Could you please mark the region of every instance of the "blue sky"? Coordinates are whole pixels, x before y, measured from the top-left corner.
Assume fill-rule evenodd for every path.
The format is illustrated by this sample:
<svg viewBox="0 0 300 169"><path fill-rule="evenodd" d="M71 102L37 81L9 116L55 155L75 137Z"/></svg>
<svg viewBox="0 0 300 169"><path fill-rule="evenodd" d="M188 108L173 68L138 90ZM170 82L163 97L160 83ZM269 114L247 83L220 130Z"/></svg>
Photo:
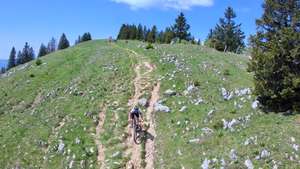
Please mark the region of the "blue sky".
<svg viewBox="0 0 300 169"><path fill-rule="evenodd" d="M22 49L25 42L29 42L34 48L37 54L39 46L42 42L47 43L52 36L58 39L60 35L65 32L72 45L79 34L90 31L94 39L101 39L117 35L119 28L122 23L141 23L148 26L156 24L160 30L172 24L180 11L184 12L191 27L191 32L196 38L205 39L210 29L214 27L219 18L223 16L224 10L227 6L232 6L238 15L236 21L242 23L242 29L247 35L255 33L255 20L261 16L263 0L162 0L38 0L7 0L1 2L0 9L0 59L7 59L12 46L15 46L18 50Z"/></svg>

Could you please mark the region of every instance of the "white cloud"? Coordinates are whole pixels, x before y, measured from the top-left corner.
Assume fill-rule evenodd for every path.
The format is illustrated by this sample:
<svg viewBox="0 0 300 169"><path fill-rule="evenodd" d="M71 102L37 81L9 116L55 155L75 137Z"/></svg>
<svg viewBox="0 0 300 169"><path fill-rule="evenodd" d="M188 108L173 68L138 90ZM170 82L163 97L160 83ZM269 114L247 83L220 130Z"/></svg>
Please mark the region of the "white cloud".
<svg viewBox="0 0 300 169"><path fill-rule="evenodd" d="M189 9L194 6L212 6L214 0L111 0L111 1L119 3L123 3L128 4L131 8L135 9L140 8L158 7L167 8L171 8L181 10L185 10Z"/></svg>

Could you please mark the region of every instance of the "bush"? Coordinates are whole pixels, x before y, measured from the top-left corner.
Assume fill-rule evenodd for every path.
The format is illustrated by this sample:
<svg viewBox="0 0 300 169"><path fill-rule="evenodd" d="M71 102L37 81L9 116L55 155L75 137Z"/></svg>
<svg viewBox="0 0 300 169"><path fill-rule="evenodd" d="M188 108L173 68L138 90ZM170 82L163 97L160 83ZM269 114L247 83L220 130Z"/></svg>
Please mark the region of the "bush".
<svg viewBox="0 0 300 169"><path fill-rule="evenodd" d="M37 66L38 66L42 64L42 60L41 59L37 59L36 62L35 62Z"/></svg>
<svg viewBox="0 0 300 169"><path fill-rule="evenodd" d="M154 47L151 43L147 43L149 44L145 47L148 51L150 49L154 49Z"/></svg>

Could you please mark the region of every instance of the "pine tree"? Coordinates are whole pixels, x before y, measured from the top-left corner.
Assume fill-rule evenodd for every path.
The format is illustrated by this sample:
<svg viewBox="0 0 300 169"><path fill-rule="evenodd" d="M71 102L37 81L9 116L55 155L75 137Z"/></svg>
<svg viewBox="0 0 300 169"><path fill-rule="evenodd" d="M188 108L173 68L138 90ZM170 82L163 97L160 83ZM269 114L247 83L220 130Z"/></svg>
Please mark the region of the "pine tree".
<svg viewBox="0 0 300 169"><path fill-rule="evenodd" d="M147 42L154 43L156 42L157 32L157 27L154 25L151 30L147 36Z"/></svg>
<svg viewBox="0 0 300 169"><path fill-rule="evenodd" d="M137 30L137 40L143 41L142 40L144 39L144 35L143 28L141 24L139 24Z"/></svg>
<svg viewBox="0 0 300 169"><path fill-rule="evenodd" d="M79 35L77 39L75 41L75 45L78 45L81 41L81 36Z"/></svg>
<svg viewBox="0 0 300 169"><path fill-rule="evenodd" d="M56 51L56 42L55 38L52 38L49 42L47 48L47 53L51 53Z"/></svg>
<svg viewBox="0 0 300 169"><path fill-rule="evenodd" d="M278 112L290 110L300 111L300 31L300 5L298 0L266 0L263 6L264 10L263 16L258 20L256 22L258 31L255 35L251 37L252 57L249 67L250 71L254 72L255 93L258 97L258 100L262 106L263 110L268 111L274 111Z"/></svg>
<svg viewBox="0 0 300 169"><path fill-rule="evenodd" d="M91 34L88 32L86 34L85 32L81 38L79 43L92 40Z"/></svg>
<svg viewBox="0 0 300 169"><path fill-rule="evenodd" d="M176 36L175 35L171 28L167 27L165 30L164 35L164 43L171 43L172 39Z"/></svg>
<svg viewBox="0 0 300 169"><path fill-rule="evenodd" d="M1 67L0 72L0 74L4 74L6 71L5 67Z"/></svg>
<svg viewBox="0 0 300 169"><path fill-rule="evenodd" d="M144 25L143 32L143 41L146 41L147 40L147 36L149 32L149 29L145 26Z"/></svg>
<svg viewBox="0 0 300 169"><path fill-rule="evenodd" d="M236 19L236 15L233 9L234 8L228 7L224 13L225 17L226 18L220 18L219 22L216 26L214 30L211 30L208 36L208 43L210 47L213 47L218 50L221 51L227 52L227 51L231 52L240 53L245 46L244 41L245 36L243 32L241 30L241 24L236 24L234 20L235 17Z"/></svg>
<svg viewBox="0 0 300 169"><path fill-rule="evenodd" d="M8 70L16 66L16 52L15 47L13 47L10 53L9 60L8 61L7 70Z"/></svg>
<svg viewBox="0 0 300 169"><path fill-rule="evenodd" d="M29 46L31 45L28 44L28 42L26 42L24 47L22 51L23 52L18 53L18 57L16 58L18 58L17 63L19 64L23 64L28 62L32 60L34 60L35 57L33 48Z"/></svg>
<svg viewBox="0 0 300 169"><path fill-rule="evenodd" d="M134 40L138 39L137 38L137 27L133 24L134 25L130 25L129 28L129 39Z"/></svg>
<svg viewBox="0 0 300 169"><path fill-rule="evenodd" d="M164 43L164 32L162 31L160 31L157 36L157 42L162 43Z"/></svg>
<svg viewBox="0 0 300 169"><path fill-rule="evenodd" d="M58 50L60 50L68 48L70 45L68 40L65 34L63 33L59 41L58 48Z"/></svg>
<svg viewBox="0 0 300 169"><path fill-rule="evenodd" d="M190 26L187 22L187 21L183 13L181 12L175 21L175 23L172 28L172 29L174 33L176 38L179 38L180 43L182 39L183 40L188 40L186 41L190 40L190 35L191 37L190 31L189 33Z"/></svg>
<svg viewBox="0 0 300 169"><path fill-rule="evenodd" d="M16 65L19 65L23 63L22 55L21 51L18 51L17 58Z"/></svg>
<svg viewBox="0 0 300 169"><path fill-rule="evenodd" d="M47 47L42 43L39 50L38 57L40 57L44 56L48 54L47 49Z"/></svg>
<svg viewBox="0 0 300 169"><path fill-rule="evenodd" d="M123 23L120 29L119 33L117 37L117 39L122 40L126 39L126 34L125 36L126 27L128 27L124 24Z"/></svg>

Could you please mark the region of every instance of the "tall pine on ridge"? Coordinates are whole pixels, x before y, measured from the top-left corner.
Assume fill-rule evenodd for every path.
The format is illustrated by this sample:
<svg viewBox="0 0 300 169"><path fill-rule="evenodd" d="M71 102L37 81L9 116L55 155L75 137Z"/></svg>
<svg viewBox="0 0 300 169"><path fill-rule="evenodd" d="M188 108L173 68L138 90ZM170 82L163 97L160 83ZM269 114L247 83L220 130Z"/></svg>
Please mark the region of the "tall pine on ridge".
<svg viewBox="0 0 300 169"><path fill-rule="evenodd" d="M16 66L16 52L15 47L13 47L10 53L9 60L8 61L7 70L8 70Z"/></svg>
<svg viewBox="0 0 300 169"><path fill-rule="evenodd" d="M38 57L40 57L44 56L48 54L47 49L47 47L42 43L39 50Z"/></svg>
<svg viewBox="0 0 300 169"><path fill-rule="evenodd" d="M207 44L211 47L212 47L220 51L240 53L245 46L244 41L245 36L243 32L241 30L241 24L236 24L234 20L235 17L236 19L236 15L233 9L234 8L228 7L224 13L225 17L224 18L220 18L219 22L214 29L215 30L210 30L210 32L208 36L208 40Z"/></svg>
<svg viewBox="0 0 300 169"><path fill-rule="evenodd" d="M189 41L190 39L191 33L190 35L189 28L190 30L190 25L188 24L186 19L183 13L181 12L177 18L176 17L175 23L172 28L172 30L174 33L175 37L179 39L180 43L182 41L180 40L185 40Z"/></svg>
<svg viewBox="0 0 300 169"><path fill-rule="evenodd" d="M300 111L300 31L300 5L298 0L265 0L263 7L264 11L263 16L256 21L257 27L257 33L251 38L252 52L252 58L249 67L250 71L254 72L255 93L258 97L258 101L261 103L263 110L268 111L282 112L284 111L291 110Z"/></svg>
<svg viewBox="0 0 300 169"><path fill-rule="evenodd" d="M58 45L58 50L60 50L68 48L70 45L70 44L65 34L63 33L61 37L60 38Z"/></svg>

